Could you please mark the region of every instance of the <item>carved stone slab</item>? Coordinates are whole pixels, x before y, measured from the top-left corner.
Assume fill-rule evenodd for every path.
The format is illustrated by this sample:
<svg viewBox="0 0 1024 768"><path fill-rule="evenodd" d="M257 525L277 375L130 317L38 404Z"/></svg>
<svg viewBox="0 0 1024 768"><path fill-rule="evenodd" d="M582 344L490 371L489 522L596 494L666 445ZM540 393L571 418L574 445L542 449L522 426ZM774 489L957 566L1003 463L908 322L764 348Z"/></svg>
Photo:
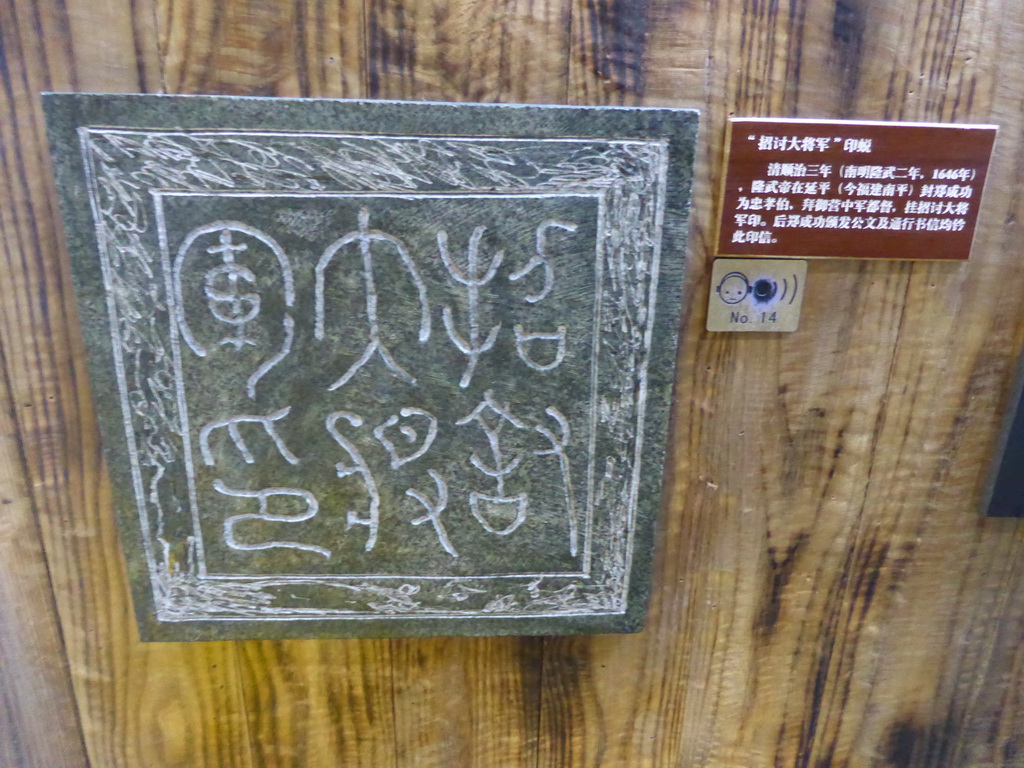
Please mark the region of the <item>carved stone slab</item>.
<svg viewBox="0 0 1024 768"><path fill-rule="evenodd" d="M636 631L645 614L676 350L696 115L691 111L145 96L47 95L49 129L86 343L141 633L145 639L542 633Z"/></svg>

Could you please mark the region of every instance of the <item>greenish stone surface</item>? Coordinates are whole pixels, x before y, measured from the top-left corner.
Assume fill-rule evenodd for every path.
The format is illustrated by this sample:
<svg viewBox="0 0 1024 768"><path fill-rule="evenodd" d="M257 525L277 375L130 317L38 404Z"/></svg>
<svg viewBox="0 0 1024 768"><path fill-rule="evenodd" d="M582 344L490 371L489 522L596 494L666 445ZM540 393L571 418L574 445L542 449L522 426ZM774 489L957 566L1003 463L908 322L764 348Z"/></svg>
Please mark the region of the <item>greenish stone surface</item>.
<svg viewBox="0 0 1024 768"><path fill-rule="evenodd" d="M693 111L192 97L49 94L45 100L65 227L139 625L144 640L274 637L538 634L637 631L646 611L673 380L697 115Z"/></svg>

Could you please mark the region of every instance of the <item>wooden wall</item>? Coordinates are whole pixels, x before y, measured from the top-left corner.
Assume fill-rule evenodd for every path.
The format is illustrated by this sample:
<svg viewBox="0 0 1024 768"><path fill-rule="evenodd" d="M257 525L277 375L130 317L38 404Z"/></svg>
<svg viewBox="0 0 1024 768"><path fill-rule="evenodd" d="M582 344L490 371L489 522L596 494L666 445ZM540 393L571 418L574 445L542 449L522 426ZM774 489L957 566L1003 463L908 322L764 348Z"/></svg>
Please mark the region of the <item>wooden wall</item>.
<svg viewBox="0 0 1024 768"><path fill-rule="evenodd" d="M1024 201L1024 4L1017 0L0 0L0 766L202 768L385 766L606 766L651 767L1024 766L1024 537L1020 523L979 518L979 498L1024 333ZM648 630L640 635L603 637L140 644L132 622L44 144L38 92L49 89L685 106L704 110L690 252L687 258L692 305L683 318L674 438ZM729 114L999 123L1001 129L973 258L968 264L812 262L801 328L796 334L709 334L702 332L725 119Z"/></svg>

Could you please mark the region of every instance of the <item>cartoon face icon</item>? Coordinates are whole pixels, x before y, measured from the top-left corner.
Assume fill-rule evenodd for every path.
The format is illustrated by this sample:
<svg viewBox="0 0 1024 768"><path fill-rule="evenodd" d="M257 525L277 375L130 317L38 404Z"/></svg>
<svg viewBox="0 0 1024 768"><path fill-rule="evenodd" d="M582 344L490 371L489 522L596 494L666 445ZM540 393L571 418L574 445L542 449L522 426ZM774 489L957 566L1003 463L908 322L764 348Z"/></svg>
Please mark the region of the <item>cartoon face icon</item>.
<svg viewBox="0 0 1024 768"><path fill-rule="evenodd" d="M734 271L725 275L720 282L716 290L723 302L727 304L734 305L743 301L751 290L749 283L746 277L743 273Z"/></svg>

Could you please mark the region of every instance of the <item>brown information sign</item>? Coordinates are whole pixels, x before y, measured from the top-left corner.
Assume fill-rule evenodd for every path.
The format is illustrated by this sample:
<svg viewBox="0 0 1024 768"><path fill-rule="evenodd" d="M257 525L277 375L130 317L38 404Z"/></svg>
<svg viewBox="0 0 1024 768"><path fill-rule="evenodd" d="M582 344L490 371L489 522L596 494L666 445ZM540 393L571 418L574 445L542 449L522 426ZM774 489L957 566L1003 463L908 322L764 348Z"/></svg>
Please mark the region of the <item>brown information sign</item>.
<svg viewBox="0 0 1024 768"><path fill-rule="evenodd" d="M718 255L966 260L969 255L997 126L788 119L735 118L730 121L729 152L717 251Z"/></svg>

